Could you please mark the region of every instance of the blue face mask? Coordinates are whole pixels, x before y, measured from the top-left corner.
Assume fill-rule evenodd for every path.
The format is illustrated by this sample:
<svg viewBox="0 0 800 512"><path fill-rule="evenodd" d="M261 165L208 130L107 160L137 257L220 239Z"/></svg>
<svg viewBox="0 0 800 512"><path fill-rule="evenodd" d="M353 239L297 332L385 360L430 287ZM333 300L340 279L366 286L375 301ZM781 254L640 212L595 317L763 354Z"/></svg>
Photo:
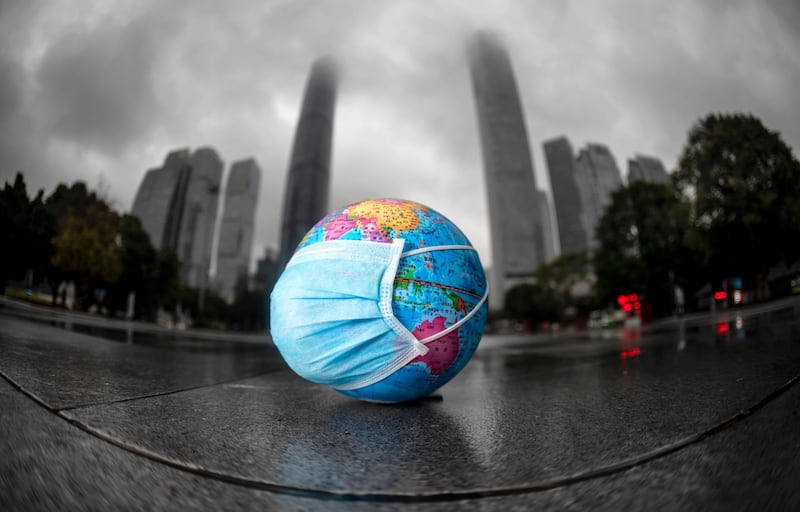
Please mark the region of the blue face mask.
<svg viewBox="0 0 800 512"><path fill-rule="evenodd" d="M403 253L404 239L395 239L392 244L371 241L339 240L321 242L301 248L294 255L276 284L271 295L271 335L282 356L295 372L308 380L342 390L359 389L384 379L417 357L428 352L426 344L448 334L466 322L481 308L488 296L488 287L481 300L465 317L446 329L420 341L395 318L392 308L392 294L398 263L402 257L437 250L476 250L470 246L453 245L421 248Z"/></svg>

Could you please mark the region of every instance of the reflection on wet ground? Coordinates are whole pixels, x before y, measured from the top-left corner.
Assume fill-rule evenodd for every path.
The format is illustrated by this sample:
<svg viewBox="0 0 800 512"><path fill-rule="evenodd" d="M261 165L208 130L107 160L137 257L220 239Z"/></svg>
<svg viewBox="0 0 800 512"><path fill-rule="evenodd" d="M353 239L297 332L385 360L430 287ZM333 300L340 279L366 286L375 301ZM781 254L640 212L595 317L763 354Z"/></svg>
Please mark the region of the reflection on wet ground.
<svg viewBox="0 0 800 512"><path fill-rule="evenodd" d="M215 332L183 331L152 326L145 330L138 328L135 324L117 320L66 317L55 312L34 312L16 309L0 304L0 314L22 319L70 331L118 342L157 347L162 349L210 353L235 352L256 352L261 350L260 344L272 343L266 332L260 334L250 333L243 335L235 333Z"/></svg>
<svg viewBox="0 0 800 512"><path fill-rule="evenodd" d="M300 379L289 370L271 345L246 339L216 340L133 332L96 325L72 326L73 337L47 327L53 319L37 319L33 325L14 318L13 332L0 326L0 347L5 355L0 368L8 379L50 404L58 404L61 417L127 451L213 479L286 494L300 493L325 499L344 494L351 499L402 501L410 495L421 501L526 493L617 473L695 445L753 413L797 383L800 372L800 298L715 314L672 319L641 327L547 335L486 336L464 371L442 389L442 398L398 405L378 405L360 402ZM118 343L79 337L79 332L126 342Z"/></svg>

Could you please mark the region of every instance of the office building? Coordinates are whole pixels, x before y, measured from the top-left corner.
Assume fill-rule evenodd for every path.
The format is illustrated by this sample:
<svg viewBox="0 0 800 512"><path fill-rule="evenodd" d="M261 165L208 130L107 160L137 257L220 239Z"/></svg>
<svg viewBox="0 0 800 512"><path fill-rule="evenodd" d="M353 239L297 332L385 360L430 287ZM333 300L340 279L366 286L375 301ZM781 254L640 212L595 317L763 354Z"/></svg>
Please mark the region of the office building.
<svg viewBox="0 0 800 512"><path fill-rule="evenodd" d="M527 132L517 87L509 54L494 34L479 31L469 42L468 53L482 149L490 219L492 254L492 266L490 276L490 308L503 308L506 289L517 282L532 278L538 267L545 260L539 202Z"/></svg>
<svg viewBox="0 0 800 512"><path fill-rule="evenodd" d="M173 250L181 262L180 277L183 283L193 287L205 288L208 284L208 275L211 263L211 250L219 197L219 189L223 163L214 149L206 147L191 153L187 148L169 153L162 167L148 171L138 191L133 204L132 213L139 217L155 248Z"/></svg>
<svg viewBox="0 0 800 512"><path fill-rule="evenodd" d="M216 268L215 278L222 296L229 301L233 300L239 279L247 279L249 272L254 226L254 218L258 201L261 170L252 158L233 163L230 169L225 190L224 208L219 228Z"/></svg>
<svg viewBox="0 0 800 512"><path fill-rule="evenodd" d="M190 153L188 148L169 152L162 167L148 170L138 190L133 203L132 214L138 217L153 246L160 249L164 247L163 240L168 218L172 224L179 219L182 211L181 198L185 198L186 186L188 182L185 177ZM175 250L174 243L171 248ZM183 173L183 179L180 178Z"/></svg>
<svg viewBox="0 0 800 512"><path fill-rule="evenodd" d="M284 194L279 261L282 268L288 262L296 247L308 230L328 212L328 201L333 129L337 83L337 69L334 61L329 58L321 58L313 64L306 87L302 106L293 144Z"/></svg>
<svg viewBox="0 0 800 512"><path fill-rule="evenodd" d="M567 138L562 136L545 142L543 146L552 190L557 227L560 244L560 251L563 254L588 250L590 237L584 211L589 191L586 177L579 175L572 146Z"/></svg>
<svg viewBox="0 0 800 512"><path fill-rule="evenodd" d="M583 175L586 186L582 186L586 199L584 206L585 223L589 230L589 247L596 247L596 242L594 235L594 230L611 198L612 193L622 185L621 176L615 160L609 149L604 144L590 143L579 152L576 161L579 176Z"/></svg>
<svg viewBox="0 0 800 512"><path fill-rule="evenodd" d="M628 174L627 179L628 183L638 180L649 182L660 183L665 184L669 182L669 177L663 165L659 159L652 157L641 155L637 155L633 158L628 160Z"/></svg>
<svg viewBox="0 0 800 512"><path fill-rule="evenodd" d="M213 238L218 206L223 163L215 150L206 147L197 150L190 156L190 176L187 187L180 227L177 231L177 255L181 262L181 280L191 287L206 288L209 283L209 274L211 263Z"/></svg>
<svg viewBox="0 0 800 512"><path fill-rule="evenodd" d="M553 221L550 209L550 202L546 192L542 190L537 190L538 199L538 203L540 211L540 217L542 229L543 248L544 264L552 261L556 256L554 237Z"/></svg>

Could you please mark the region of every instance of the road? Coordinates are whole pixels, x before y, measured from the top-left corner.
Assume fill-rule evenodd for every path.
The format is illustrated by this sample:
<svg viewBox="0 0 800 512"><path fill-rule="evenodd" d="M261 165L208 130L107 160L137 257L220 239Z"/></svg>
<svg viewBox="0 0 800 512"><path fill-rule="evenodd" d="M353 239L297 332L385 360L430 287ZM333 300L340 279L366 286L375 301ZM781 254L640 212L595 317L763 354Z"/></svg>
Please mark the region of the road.
<svg viewBox="0 0 800 512"><path fill-rule="evenodd" d="M634 329L548 335L486 336L469 365L436 396L412 404L380 405L360 402L300 379L287 368L266 335L240 336L160 330L151 326L51 312L2 300L0 311L0 510L467 510L800 510L800 299L790 299L716 315L697 315Z"/></svg>

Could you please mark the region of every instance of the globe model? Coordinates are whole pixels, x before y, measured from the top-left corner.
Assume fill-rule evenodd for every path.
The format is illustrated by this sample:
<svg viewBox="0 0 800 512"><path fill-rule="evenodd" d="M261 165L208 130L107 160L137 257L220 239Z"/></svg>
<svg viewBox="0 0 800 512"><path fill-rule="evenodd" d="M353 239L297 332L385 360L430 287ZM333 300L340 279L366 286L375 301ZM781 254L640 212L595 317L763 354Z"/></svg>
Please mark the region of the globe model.
<svg viewBox="0 0 800 512"><path fill-rule="evenodd" d="M462 319L479 304L487 289L485 275L477 253L470 250L436 250L401 258L394 281L392 307L395 317L418 339L423 339L446 329ZM389 243L398 238L405 240L404 252L425 247L452 245L472 246L467 238L455 224L433 209L412 201L393 199L375 199L356 203L331 213L316 224L301 241L298 248L329 240L366 240ZM426 345L430 350L382 380L362 388L340 392L359 399L381 402L399 402L412 400L428 395L452 379L466 365L479 344L487 317L488 306L485 301L472 317L456 329Z"/></svg>

